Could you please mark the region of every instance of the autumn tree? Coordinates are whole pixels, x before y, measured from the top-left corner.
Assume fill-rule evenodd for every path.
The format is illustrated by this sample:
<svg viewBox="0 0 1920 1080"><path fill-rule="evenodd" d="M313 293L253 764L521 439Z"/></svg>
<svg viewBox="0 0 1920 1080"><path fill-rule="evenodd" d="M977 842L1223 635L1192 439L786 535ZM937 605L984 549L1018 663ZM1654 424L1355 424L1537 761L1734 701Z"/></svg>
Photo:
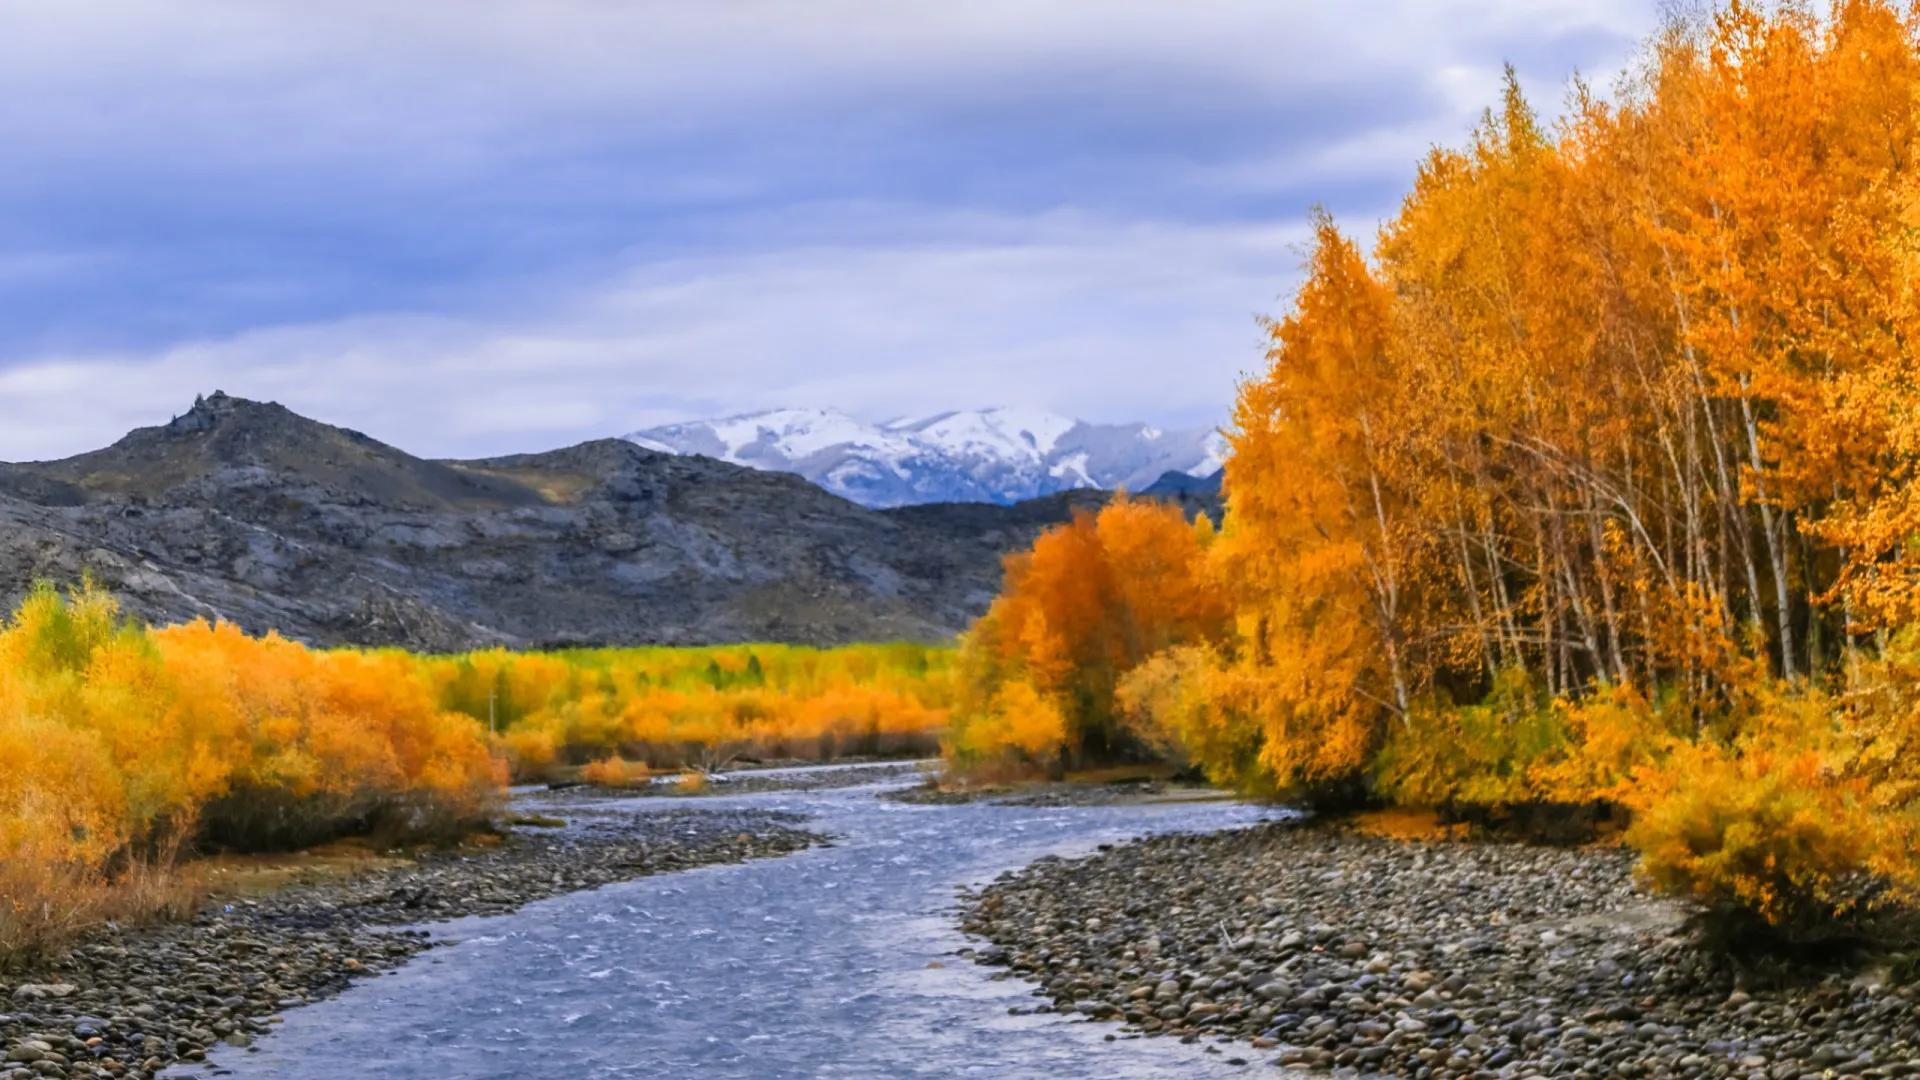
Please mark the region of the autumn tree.
<svg viewBox="0 0 1920 1080"><path fill-rule="evenodd" d="M1012 724L1007 687L1023 687L1013 704L1025 702L1028 691L1060 713L1058 743L1046 749L1036 739L1023 739L1017 749L1036 764L1106 760L1136 752L1117 720L1114 695L1121 676L1150 656L1175 645L1216 639L1223 634L1229 614L1227 598L1207 572L1204 555L1213 538L1209 523L1190 524L1179 509L1158 502L1120 497L1095 514L1083 514L1041 536L1029 551L1008 557L1004 592L967 636L961 662L962 699L957 720L956 745L979 756L993 745L966 727L989 717ZM1048 730L1057 729L1050 717L1035 712L1035 723Z"/></svg>

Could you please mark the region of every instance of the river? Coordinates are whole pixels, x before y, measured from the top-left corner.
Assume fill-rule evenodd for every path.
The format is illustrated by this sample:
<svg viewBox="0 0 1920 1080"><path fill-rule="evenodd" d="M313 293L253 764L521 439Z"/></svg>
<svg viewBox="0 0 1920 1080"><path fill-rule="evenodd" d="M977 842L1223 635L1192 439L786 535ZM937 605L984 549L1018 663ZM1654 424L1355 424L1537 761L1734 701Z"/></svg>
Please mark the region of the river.
<svg viewBox="0 0 1920 1080"><path fill-rule="evenodd" d="M357 984L343 995L286 1013L285 1023L246 1051L225 1047L195 1073L290 1080L579 1078L968 1077L1128 1078L1247 1075L1229 1056L1256 1057L1244 1046L1215 1053L1168 1039L1107 1041L1119 1028L1050 1014L1010 1015L1042 1003L1026 981L1005 979L953 952L972 943L954 926L956 887L981 884L1048 854L1071 855L1155 831L1222 829L1259 821L1275 812L1228 802L1057 808L910 805L874 797L884 784L815 791L691 798L653 797L611 804L640 815L673 807L731 805L797 810L833 843L787 857L650 877L535 903L509 916L442 923L430 929L450 942L388 975Z"/></svg>

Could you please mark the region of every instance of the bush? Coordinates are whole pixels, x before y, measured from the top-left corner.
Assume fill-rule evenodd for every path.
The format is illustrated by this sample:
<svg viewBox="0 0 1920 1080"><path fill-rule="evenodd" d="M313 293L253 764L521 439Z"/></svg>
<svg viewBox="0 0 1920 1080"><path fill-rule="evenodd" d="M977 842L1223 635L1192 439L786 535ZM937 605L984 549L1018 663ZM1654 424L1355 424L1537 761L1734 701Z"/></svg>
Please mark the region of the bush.
<svg viewBox="0 0 1920 1080"><path fill-rule="evenodd" d="M586 765L581 772L581 779L589 784L606 787L625 787L642 785L650 781L651 771L644 763L630 762L618 757L608 757Z"/></svg>
<svg viewBox="0 0 1920 1080"><path fill-rule="evenodd" d="M1462 805L1497 808L1530 801L1537 796L1531 779L1536 763L1566 746L1566 735L1557 715L1523 670L1509 669L1496 676L1491 694L1479 702L1461 707L1431 696L1415 703L1404 723L1392 726L1374 762L1374 773L1381 792L1398 803L1425 806Z"/></svg>
<svg viewBox="0 0 1920 1080"><path fill-rule="evenodd" d="M187 917L200 906L206 892L198 876L177 868L170 853L157 859L133 861L112 875L54 861L21 859L0 861L0 972L52 953L86 930L109 919L127 925Z"/></svg>
<svg viewBox="0 0 1920 1080"><path fill-rule="evenodd" d="M1025 682L1012 682L999 687L987 709L958 731L951 756L962 769L1015 763L1052 774L1059 773L1068 744L1068 728L1065 716L1056 703Z"/></svg>
<svg viewBox="0 0 1920 1080"><path fill-rule="evenodd" d="M1207 646L1191 645L1166 650L1126 674L1115 693L1123 730L1130 738L1174 766L1199 768L1211 782L1253 794L1273 794L1271 776L1260 760L1262 741L1258 728L1222 706L1222 702L1209 693L1209 680L1219 668L1219 660Z"/></svg>
<svg viewBox="0 0 1920 1080"><path fill-rule="evenodd" d="M0 631L0 864L6 871L0 950L12 952L49 945L99 917L129 918L177 904L170 873L179 848L193 838L248 847L295 845L377 827L397 837L443 834L492 812L504 777L476 725L438 707L430 687L401 655L319 652L275 637L251 638L232 626L200 622L152 632L122 620L112 599L88 584L66 596L37 587Z"/></svg>
<svg viewBox="0 0 1920 1080"><path fill-rule="evenodd" d="M398 650L323 650L205 620L151 631L123 619L113 599L88 583L66 595L37 586L0 630L0 764L0 955L59 940L95 919L163 908L175 851L189 841L247 850L297 847L352 833L396 841L453 837L496 812L507 775L541 776L564 760L589 761L587 776L622 785L646 778L649 765L714 764L744 752L931 752L947 720L949 651L906 644L819 650L768 645L705 649L609 649L521 655L493 649L456 657L416 657Z"/></svg>
<svg viewBox="0 0 1920 1080"><path fill-rule="evenodd" d="M1681 746L1659 764L1640 769L1628 801L1636 816L1626 838L1642 855L1642 872L1657 888L1696 899L1724 921L1738 923L1754 916L1786 939L1807 939L1836 931L1858 917L1920 897L1920 868L1914 861L1920 826L1907 773L1915 767L1910 758L1892 759L1840 703L1818 690L1795 690L1770 695L1750 732L1729 744L1712 739Z"/></svg>
<svg viewBox="0 0 1920 1080"><path fill-rule="evenodd" d="M717 764L735 757L829 759L848 754L892 756L935 753L948 722L951 650L901 643L821 649L772 645L574 650L548 654L515 654L493 649L455 657L407 659L434 688L439 705L497 729L495 745L506 755L516 780L550 779L560 764L584 764L616 756L658 769Z"/></svg>

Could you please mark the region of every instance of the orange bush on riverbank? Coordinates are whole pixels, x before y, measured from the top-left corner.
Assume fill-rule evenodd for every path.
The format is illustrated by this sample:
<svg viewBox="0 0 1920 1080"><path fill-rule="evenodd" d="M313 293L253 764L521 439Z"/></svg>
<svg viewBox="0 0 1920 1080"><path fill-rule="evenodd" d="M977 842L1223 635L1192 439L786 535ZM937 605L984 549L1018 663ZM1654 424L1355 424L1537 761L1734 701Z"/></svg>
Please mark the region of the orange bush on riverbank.
<svg viewBox="0 0 1920 1080"><path fill-rule="evenodd" d="M35 591L0 633L0 863L8 869L0 907L0 950L26 947L97 910L110 911L133 883L161 874L183 842L200 836L251 846L305 842L348 831L380 829L395 835L426 835L483 816L494 803L505 775L475 724L438 706L432 685L399 658L315 651L275 638L249 638L230 627L196 623L151 632L123 621L110 597L87 587L68 600L46 588Z"/></svg>

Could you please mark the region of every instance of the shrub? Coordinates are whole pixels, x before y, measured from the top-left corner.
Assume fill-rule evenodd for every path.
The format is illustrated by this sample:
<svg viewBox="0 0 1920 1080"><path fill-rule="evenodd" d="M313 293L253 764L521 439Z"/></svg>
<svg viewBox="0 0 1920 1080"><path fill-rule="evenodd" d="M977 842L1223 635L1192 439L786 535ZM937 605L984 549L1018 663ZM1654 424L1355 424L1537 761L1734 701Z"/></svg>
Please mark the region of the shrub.
<svg viewBox="0 0 1920 1080"><path fill-rule="evenodd" d="M496 811L507 776L542 776L563 760L589 761L588 778L626 785L646 778L649 765L715 764L745 752L894 753L935 749L948 714L950 651L902 643L821 650L775 646L582 650L534 655L487 650L456 657L418 657L396 650L321 650L203 620L152 631L125 620L111 597L88 583L68 594L37 586L0 630L0 901L0 955L60 939L109 911L126 918L142 906L164 909L175 851L190 840L243 849L286 848L362 832L394 841L454 836Z"/></svg>
<svg viewBox="0 0 1920 1080"><path fill-rule="evenodd" d="M581 779L590 784L607 787L620 787L637 786L649 782L652 772L644 763L630 762L618 757L608 757L588 764L581 770Z"/></svg>
<svg viewBox="0 0 1920 1080"><path fill-rule="evenodd" d="M101 917L129 918L177 904L170 871L179 848L192 837L245 846L283 846L376 827L397 836L444 833L491 813L503 776L474 723L438 708L431 689L402 655L317 651L271 636L253 639L232 626L200 622L152 632L121 619L113 599L87 583L67 596L37 587L0 631L0 864L7 874L0 949L16 951L50 943Z"/></svg>
<svg viewBox="0 0 1920 1080"><path fill-rule="evenodd" d="M1067 720L1057 704L1024 681L1001 685L987 709L958 732L953 755L962 768L1014 762L1049 772L1059 772L1068 742Z"/></svg>
<svg viewBox="0 0 1920 1080"><path fill-rule="evenodd" d="M1127 673L1115 691L1123 732L1164 760L1181 767L1197 766L1212 782L1254 794L1273 794L1272 777L1260 760L1262 741L1258 728L1229 709L1209 689L1221 667L1218 657L1207 646L1191 645L1166 650Z"/></svg>
<svg viewBox="0 0 1920 1080"><path fill-rule="evenodd" d="M1392 726L1373 765L1381 792L1398 803L1424 806L1465 805L1497 808L1530 801L1536 796L1530 777L1536 763L1564 746L1567 738L1557 715L1523 670L1511 669L1501 672L1486 699L1469 705L1455 705L1432 694L1416 702L1403 723Z"/></svg>
<svg viewBox="0 0 1920 1080"><path fill-rule="evenodd" d="M1582 699L1558 698L1552 703L1564 738L1554 751L1537 758L1532 770L1533 787L1542 798L1564 803L1599 801L1623 804L1632 794L1635 774L1645 766L1657 763L1688 739L1692 719L1674 695L1663 709L1650 700L1636 686L1604 686Z"/></svg>
<svg viewBox="0 0 1920 1080"><path fill-rule="evenodd" d="M560 763L586 763L616 756L664 770L691 764L713 766L736 757L830 759L843 754L894 755L935 753L949 717L951 650L908 644L881 644L822 649L775 645L577 650L551 654L514 654L495 649L457 657L412 659L445 707L498 728L497 745L518 779L548 778Z"/></svg>
<svg viewBox="0 0 1920 1080"><path fill-rule="evenodd" d="M204 885L197 875L174 866L172 852L159 857L132 861L112 874L55 861L27 859L0 860L0 972L47 955L91 927L109 919L129 926L156 920L185 918L198 908L204 897Z"/></svg>
<svg viewBox="0 0 1920 1080"><path fill-rule="evenodd" d="M1719 916L1736 922L1752 915L1789 939L1815 937L1852 918L1920 897L1920 867L1914 860L1920 825L1912 795L1910 758L1889 759L1886 747L1850 721L1850 711L1824 692L1802 689L1770 695L1752 730L1729 744L1710 739L1680 746L1661 763L1640 768L1627 801L1636 814L1627 839L1642 854L1642 872L1659 889L1694 898Z"/></svg>

